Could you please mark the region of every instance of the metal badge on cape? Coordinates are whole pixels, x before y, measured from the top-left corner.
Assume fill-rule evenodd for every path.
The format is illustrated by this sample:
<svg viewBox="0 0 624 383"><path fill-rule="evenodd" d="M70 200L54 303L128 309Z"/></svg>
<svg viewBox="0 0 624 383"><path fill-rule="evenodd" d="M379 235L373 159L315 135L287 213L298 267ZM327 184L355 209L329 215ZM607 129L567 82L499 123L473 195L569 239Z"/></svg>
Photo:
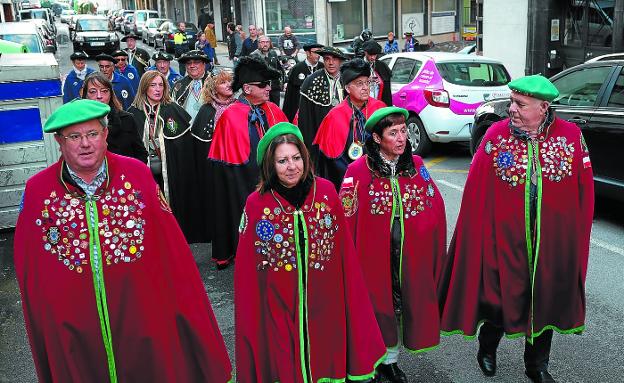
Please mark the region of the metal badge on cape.
<svg viewBox="0 0 624 383"><path fill-rule="evenodd" d="M355 161L356 160L361 157L363 153L363 146L355 142L353 142L350 146L348 150L348 154L349 158Z"/></svg>

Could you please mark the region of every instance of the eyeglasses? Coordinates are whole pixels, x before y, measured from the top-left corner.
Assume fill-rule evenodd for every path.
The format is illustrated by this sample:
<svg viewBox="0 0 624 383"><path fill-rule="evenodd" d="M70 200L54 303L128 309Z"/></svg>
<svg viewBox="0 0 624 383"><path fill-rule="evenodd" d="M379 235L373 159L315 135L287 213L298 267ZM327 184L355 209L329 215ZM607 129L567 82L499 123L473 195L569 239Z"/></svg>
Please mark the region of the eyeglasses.
<svg viewBox="0 0 624 383"><path fill-rule="evenodd" d="M361 88L365 88L370 87L371 82L367 80L365 81L361 81L351 82L350 85L354 85L356 87Z"/></svg>
<svg viewBox="0 0 624 383"><path fill-rule="evenodd" d="M251 82L246 84L251 85L252 85L257 87L261 89L267 88L266 87L271 85L271 81L269 79L268 81L256 82Z"/></svg>
<svg viewBox="0 0 624 383"><path fill-rule="evenodd" d="M92 142L96 140L102 132L103 131L92 130L83 135L84 134L74 133L65 136L59 133L59 136L63 137L66 141L75 144L82 142L83 137L87 139L87 141L88 141Z"/></svg>
<svg viewBox="0 0 624 383"><path fill-rule="evenodd" d="M123 57L120 57L116 59L119 61L127 61L127 58Z"/></svg>

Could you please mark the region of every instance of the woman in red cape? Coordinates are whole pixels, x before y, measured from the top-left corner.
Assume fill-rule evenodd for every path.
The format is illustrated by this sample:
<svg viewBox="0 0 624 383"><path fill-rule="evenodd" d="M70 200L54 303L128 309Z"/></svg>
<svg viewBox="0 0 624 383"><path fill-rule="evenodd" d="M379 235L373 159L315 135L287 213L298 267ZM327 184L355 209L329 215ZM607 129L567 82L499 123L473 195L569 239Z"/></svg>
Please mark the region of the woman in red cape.
<svg viewBox="0 0 624 383"><path fill-rule="evenodd" d="M404 108L386 107L376 111L367 121L366 130L369 135L365 143L367 154L349 165L339 194L355 243L356 248L378 323L381 329L388 352L388 357L377 369L392 382L407 382L405 375L397 366L400 343L411 352L423 352L436 347L439 342L439 315L435 283L442 258L446 251L446 223L444 201L419 156L412 155L405 124L408 113Z"/></svg>
<svg viewBox="0 0 624 383"><path fill-rule="evenodd" d="M384 356L385 349L365 287L336 191L329 181L314 177L311 171L310 160L299 129L290 123L280 123L270 129L258 145L258 162L261 167L261 180L258 190L249 196L240 223L240 236L235 267L235 319L237 380L242 383L257 382L343 382L347 379L357 381L374 378L376 366Z"/></svg>
<svg viewBox="0 0 624 383"><path fill-rule="evenodd" d="M585 286L594 200L592 171L587 147L578 126L556 117L548 104L560 94L550 81L538 74L512 81L509 86L512 90L510 112L511 118L496 123L489 128L473 160L467 180L454 236L445 260L439 285L441 327L445 334L460 334L474 338L480 325L478 363L485 375L490 376L496 374L496 349L503 334L510 338L525 337L525 372L533 382L555 382L547 371L553 330L563 334L581 333L585 327Z"/></svg>

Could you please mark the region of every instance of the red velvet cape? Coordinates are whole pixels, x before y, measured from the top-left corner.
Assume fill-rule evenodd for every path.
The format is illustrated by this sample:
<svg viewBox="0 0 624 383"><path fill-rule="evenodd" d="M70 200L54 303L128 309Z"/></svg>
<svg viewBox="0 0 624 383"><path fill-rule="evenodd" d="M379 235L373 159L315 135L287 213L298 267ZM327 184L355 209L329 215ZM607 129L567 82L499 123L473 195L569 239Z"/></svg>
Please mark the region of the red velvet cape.
<svg viewBox="0 0 624 383"><path fill-rule="evenodd" d="M342 102L333 108L322 121L313 142L313 145L318 145L320 152L325 156L329 158L336 158L342 155L346 148L347 141L350 128L349 123L352 117L353 111L346 98ZM386 106L383 102L371 97L362 111L367 119L377 110Z"/></svg>
<svg viewBox="0 0 624 383"><path fill-rule="evenodd" d="M244 103L237 101L225 110L215 126L214 134L208 157L214 160L236 165L244 164L248 161L251 153L248 125L248 114L250 110L250 106ZM268 124L267 129L279 122L289 121L279 106L267 101L260 106L262 110L266 113Z"/></svg>
<svg viewBox="0 0 624 383"><path fill-rule="evenodd" d="M146 166L137 160L107 153L108 179L90 203L86 201L81 191L61 181L62 160L34 176L27 182L21 213L15 231L15 269L22 296L25 321L39 382L109 382L111 377L100 319L107 311L109 321L116 375L119 382L225 382L231 379L231 366L224 343L189 247L169 208ZM101 259L99 278L104 281L106 304L102 315L98 313L92 246L96 247ZM90 211L98 222L93 225L89 223Z"/></svg>
<svg viewBox="0 0 624 383"><path fill-rule="evenodd" d="M401 255L401 286L403 309L402 320L400 324L403 346L411 351L424 351L439 344L439 315L435 281L440 268L441 261L446 251L446 222L444 201L419 156L413 156L413 162L417 173L411 177L407 175L397 177L401 198L401 207L393 199L391 179L374 177L367 163L368 156L364 156L349 165L339 194L354 241L375 313L387 347L395 347L398 343L398 325L393 306L391 262L391 230L393 219L393 209L402 209L401 220L403 243Z"/></svg>
<svg viewBox="0 0 624 383"><path fill-rule="evenodd" d="M303 214L293 214L295 208L278 194L253 192L248 198L240 225L240 237L235 266L235 316L237 381L242 383L257 382L305 382L303 368L309 366L313 382L326 381L339 382L346 378L361 380L371 376L386 350L374 316L344 217L335 189L329 181L318 177L302 208ZM307 234L306 249L296 250L301 219L305 220ZM307 285L303 281L300 264L306 265ZM310 351L306 356L303 352L306 348ZM307 323L301 319L307 316Z"/></svg>
<svg viewBox="0 0 624 383"><path fill-rule="evenodd" d="M557 118L539 137L539 184L537 256L531 261L525 226L528 214L527 164L531 163L531 152L526 141L522 141L511 135L508 119L494 124L487 132L473 160L467 180L454 236L444 266L443 276L440 281L441 328L446 334L459 333L469 336L474 335L480 322L487 320L503 327L508 336L526 336L529 341L548 328L563 333L581 332L584 328L585 308L585 284L594 201L592 169L586 145L577 126Z"/></svg>

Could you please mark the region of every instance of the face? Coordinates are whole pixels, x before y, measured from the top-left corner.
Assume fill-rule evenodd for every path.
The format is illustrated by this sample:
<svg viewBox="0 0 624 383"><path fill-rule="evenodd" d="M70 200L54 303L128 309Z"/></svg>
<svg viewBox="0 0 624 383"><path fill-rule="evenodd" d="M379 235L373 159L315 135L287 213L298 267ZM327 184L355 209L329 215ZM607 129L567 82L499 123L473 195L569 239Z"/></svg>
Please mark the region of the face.
<svg viewBox="0 0 624 383"><path fill-rule="evenodd" d="M292 31L290 27L286 27L284 30L285 35L290 36L292 33Z"/></svg>
<svg viewBox="0 0 624 383"><path fill-rule="evenodd" d="M373 138L380 146L380 151L388 158L393 159L403 154L406 147L407 137L407 132L406 123L393 125L384 129L381 138L377 133L373 133Z"/></svg>
<svg viewBox="0 0 624 383"><path fill-rule="evenodd" d="M94 81L90 81L90 82L87 88L87 99L93 100L101 102L105 104L109 104L111 97L111 90L98 82Z"/></svg>
<svg viewBox="0 0 624 383"><path fill-rule="evenodd" d="M392 41L394 39L394 35L391 31L389 34L388 32L388 40Z"/></svg>
<svg viewBox="0 0 624 383"><path fill-rule="evenodd" d="M329 55L325 55L323 56L323 60L325 67L326 71L332 76L334 76L338 73L342 60L333 56Z"/></svg>
<svg viewBox="0 0 624 383"><path fill-rule="evenodd" d="M357 103L362 103L368 100L370 93L370 87L369 78L364 76L359 76L347 84L345 88L352 102Z"/></svg>
<svg viewBox="0 0 624 383"><path fill-rule="evenodd" d="M133 49L135 49L136 45L136 40L133 38L128 38L126 41L127 47L132 50Z"/></svg>
<svg viewBox="0 0 624 383"><path fill-rule="evenodd" d="M254 25L250 25L249 28L250 37L254 37L254 39L257 35L257 30L255 26Z"/></svg>
<svg viewBox="0 0 624 383"><path fill-rule="evenodd" d="M108 130L102 127L100 123L96 120L92 120L73 125L62 130L60 135L54 135L64 159L69 167L80 176L91 174L96 172L104 159L107 147L106 141ZM70 137L77 134L79 138L75 141L70 138L63 137Z"/></svg>
<svg viewBox="0 0 624 383"><path fill-rule="evenodd" d="M513 91L510 98L511 102L509 109L509 113L512 124L517 127L524 130L536 130L542 122L548 106L547 102L536 99L530 96L524 95Z"/></svg>
<svg viewBox="0 0 624 383"><path fill-rule="evenodd" d="M219 84L217 84L215 90L217 95L221 98L227 99L228 98L232 97L233 93L231 82L223 82Z"/></svg>
<svg viewBox="0 0 624 383"><path fill-rule="evenodd" d="M184 32L186 28L186 27L184 23L180 23L178 27L178 29L182 32Z"/></svg>
<svg viewBox="0 0 624 383"><path fill-rule="evenodd" d="M243 84L243 90L248 101L254 105L258 105L267 102L269 99L269 94L271 87L270 82L266 82L258 83L253 83Z"/></svg>
<svg viewBox="0 0 624 383"><path fill-rule="evenodd" d="M306 52L306 56L309 63L310 62L312 64L316 64L319 60L320 57L318 53L315 53L321 48L314 48Z"/></svg>
<svg viewBox="0 0 624 383"><path fill-rule="evenodd" d="M205 73L205 63L203 60L191 59L186 62L186 70L188 75L193 79L198 79L202 78Z"/></svg>
<svg viewBox="0 0 624 383"><path fill-rule="evenodd" d="M370 54L366 52L365 51L365 55L366 61L367 61L371 63L375 62L377 58L377 54Z"/></svg>
<svg viewBox="0 0 624 383"><path fill-rule="evenodd" d="M199 37L200 41L204 42L206 41L206 37L204 33L201 33Z"/></svg>
<svg viewBox="0 0 624 383"><path fill-rule="evenodd" d="M304 163L303 159L297 146L291 143L282 143L277 146L275 152L275 164L276 173L281 184L288 188L296 186L303 175Z"/></svg>
<svg viewBox="0 0 624 383"><path fill-rule="evenodd" d="M163 79L159 76L155 76L149 84L146 95L148 99L152 104L160 102L163 96L164 88L164 84Z"/></svg>
<svg viewBox="0 0 624 383"><path fill-rule="evenodd" d="M78 69L80 71L84 70L84 69L86 66L86 60L84 59L75 59L74 61L73 59L73 64L77 70Z"/></svg>
<svg viewBox="0 0 624 383"><path fill-rule="evenodd" d="M163 74L167 75L168 72L170 67L170 61L166 60L157 60L155 64L158 71Z"/></svg>
<svg viewBox="0 0 624 383"><path fill-rule="evenodd" d="M265 37L261 37L258 41L258 47L261 52L265 53L269 51L270 45L270 39Z"/></svg>
<svg viewBox="0 0 624 383"><path fill-rule="evenodd" d="M102 73L109 78L111 78L115 67L114 63L110 61L103 60L98 62L98 65L101 73Z"/></svg>
<svg viewBox="0 0 624 383"><path fill-rule="evenodd" d="M127 60L128 58L124 56L119 56L114 58L118 59L117 60L117 62L115 65L118 69L123 70L125 69L128 63L127 64Z"/></svg>

